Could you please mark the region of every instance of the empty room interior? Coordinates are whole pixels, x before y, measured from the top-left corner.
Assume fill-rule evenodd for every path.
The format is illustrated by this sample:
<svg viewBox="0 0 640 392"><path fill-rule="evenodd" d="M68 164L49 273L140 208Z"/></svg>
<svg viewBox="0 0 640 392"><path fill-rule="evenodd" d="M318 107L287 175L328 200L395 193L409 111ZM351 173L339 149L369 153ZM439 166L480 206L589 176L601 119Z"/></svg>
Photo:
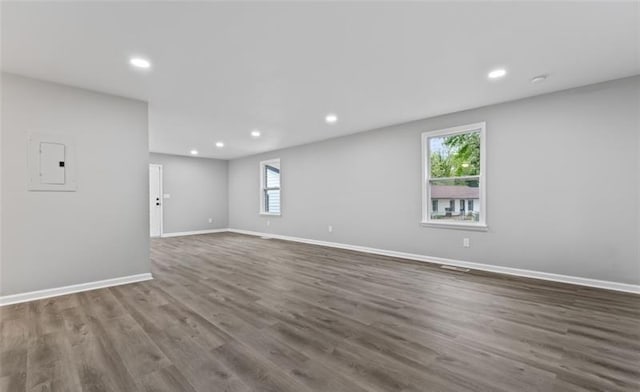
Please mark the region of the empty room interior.
<svg viewBox="0 0 640 392"><path fill-rule="evenodd" d="M640 391L640 1L547 2L261 1L4 1L0 2L1 85L0 118L0 391L228 392Z"/></svg>

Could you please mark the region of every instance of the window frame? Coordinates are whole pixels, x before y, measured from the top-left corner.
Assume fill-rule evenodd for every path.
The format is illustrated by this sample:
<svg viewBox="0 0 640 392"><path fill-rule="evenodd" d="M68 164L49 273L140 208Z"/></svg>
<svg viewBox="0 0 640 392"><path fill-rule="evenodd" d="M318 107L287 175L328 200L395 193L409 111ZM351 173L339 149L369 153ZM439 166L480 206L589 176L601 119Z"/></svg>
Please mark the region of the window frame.
<svg viewBox="0 0 640 392"><path fill-rule="evenodd" d="M259 203L260 203L259 210L259 215L272 216L281 216L282 210L282 171L281 162L280 158L277 158L268 160L261 161L259 165L260 186ZM265 192L268 190L274 190L276 189L280 191L280 205L279 212L270 212L266 211L265 207ZM274 166L277 162L280 172L280 179L279 187L275 188L276 187L266 188L266 166Z"/></svg>
<svg viewBox="0 0 640 392"><path fill-rule="evenodd" d="M421 134L422 170L421 189L422 187L422 213L421 222L422 226L430 227L482 231L488 231L487 218L487 210L486 181L487 170L486 161L486 122L479 122L471 124L424 132ZM480 214L478 222L466 222L462 221L458 222L453 221L443 222L431 218L431 191L430 180L438 178L431 178L429 139L435 137L449 136L467 133L480 132L480 172L478 176L480 192ZM461 179L467 178L464 175Z"/></svg>

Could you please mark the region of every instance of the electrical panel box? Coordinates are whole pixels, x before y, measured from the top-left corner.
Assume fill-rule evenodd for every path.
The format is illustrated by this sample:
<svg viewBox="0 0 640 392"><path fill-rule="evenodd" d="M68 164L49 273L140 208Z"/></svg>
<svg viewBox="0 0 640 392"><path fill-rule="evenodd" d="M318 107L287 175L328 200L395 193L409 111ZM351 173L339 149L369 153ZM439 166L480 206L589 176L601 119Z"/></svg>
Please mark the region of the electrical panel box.
<svg viewBox="0 0 640 392"><path fill-rule="evenodd" d="M32 133L29 138L29 172L30 176L29 187L29 191L76 191L75 174L75 154L73 141L70 137L63 135L47 135Z"/></svg>
<svg viewBox="0 0 640 392"><path fill-rule="evenodd" d="M65 184L65 166L66 162L65 155L65 145L60 143L40 142L40 175L42 184L56 184L61 185Z"/></svg>

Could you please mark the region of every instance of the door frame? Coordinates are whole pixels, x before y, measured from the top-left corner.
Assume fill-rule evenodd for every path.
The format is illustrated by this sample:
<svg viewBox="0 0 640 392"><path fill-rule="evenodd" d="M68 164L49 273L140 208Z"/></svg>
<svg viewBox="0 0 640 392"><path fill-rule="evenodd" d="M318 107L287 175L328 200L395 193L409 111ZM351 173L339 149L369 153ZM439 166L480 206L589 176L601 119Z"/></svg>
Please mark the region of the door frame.
<svg viewBox="0 0 640 392"><path fill-rule="evenodd" d="M159 169L159 174L160 208L160 233L159 237L161 238L164 234L163 222L164 220L163 216L164 204L163 181L163 164L149 164L149 168L156 167ZM149 224L150 222L150 215L149 217ZM149 193L152 191L149 189ZM158 238L158 237L151 237L154 238Z"/></svg>

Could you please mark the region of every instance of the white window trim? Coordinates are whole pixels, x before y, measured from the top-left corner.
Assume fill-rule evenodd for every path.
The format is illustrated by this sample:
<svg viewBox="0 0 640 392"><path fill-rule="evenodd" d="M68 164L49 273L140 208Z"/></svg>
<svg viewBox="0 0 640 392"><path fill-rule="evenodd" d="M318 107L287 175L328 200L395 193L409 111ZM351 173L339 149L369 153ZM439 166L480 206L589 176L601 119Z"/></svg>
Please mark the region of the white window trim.
<svg viewBox="0 0 640 392"><path fill-rule="evenodd" d="M275 159L266 160L260 162L259 169L260 186L259 193L260 194L259 199L260 204L259 209L259 215L270 216L281 216L282 208L282 170L280 161L279 157ZM265 180L264 169L266 165L271 165L277 163L280 168L280 212L278 213L269 212L265 211L264 196L265 184Z"/></svg>
<svg viewBox="0 0 640 392"><path fill-rule="evenodd" d="M486 170L486 122L477 123L454 127L438 130L423 132L421 137L422 147L422 177L421 181L422 193L422 215L421 224L426 227L432 227L463 230L488 231L487 223ZM431 219L430 190L429 182L430 166L430 155L428 139L432 137L467 133L474 131L480 131L480 170L479 178L480 192L480 213L479 222L475 223L455 222L440 222Z"/></svg>

